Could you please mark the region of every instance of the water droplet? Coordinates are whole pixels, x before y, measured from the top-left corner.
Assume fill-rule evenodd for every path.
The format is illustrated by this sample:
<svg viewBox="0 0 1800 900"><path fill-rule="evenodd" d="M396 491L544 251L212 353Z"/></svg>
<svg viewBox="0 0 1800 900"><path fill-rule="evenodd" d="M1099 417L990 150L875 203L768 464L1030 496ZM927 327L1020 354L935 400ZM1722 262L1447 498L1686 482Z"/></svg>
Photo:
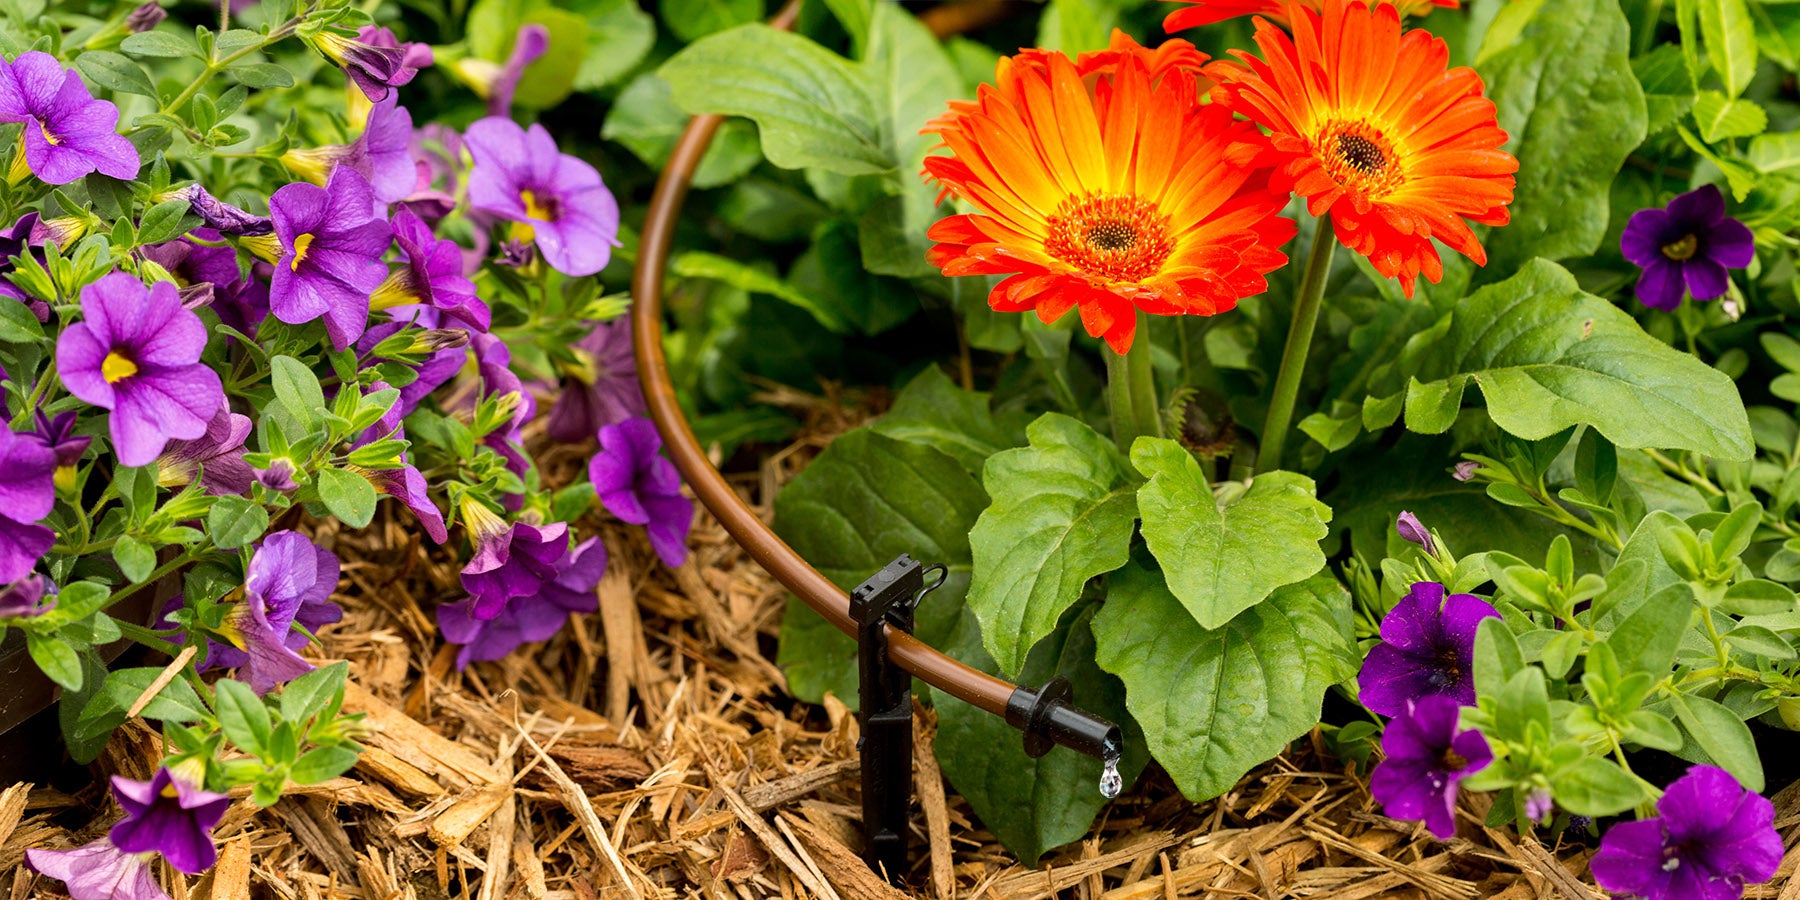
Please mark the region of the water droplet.
<svg viewBox="0 0 1800 900"><path fill-rule="evenodd" d="M1123 780L1118 770L1118 758L1109 758L1104 761L1104 769L1099 782L1099 792L1108 799L1116 798L1121 793L1123 786Z"/></svg>

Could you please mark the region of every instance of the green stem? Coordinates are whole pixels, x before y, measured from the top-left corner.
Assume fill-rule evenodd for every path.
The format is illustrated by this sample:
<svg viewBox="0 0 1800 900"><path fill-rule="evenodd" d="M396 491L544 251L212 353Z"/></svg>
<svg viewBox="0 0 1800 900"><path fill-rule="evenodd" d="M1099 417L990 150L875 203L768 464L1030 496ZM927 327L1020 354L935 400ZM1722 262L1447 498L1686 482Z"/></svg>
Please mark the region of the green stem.
<svg viewBox="0 0 1800 900"><path fill-rule="evenodd" d="M183 567L197 559L211 548L211 540L206 540L153 570L143 581L127 585L113 592L104 607L110 607L147 586L155 584L163 577Z"/></svg>
<svg viewBox="0 0 1800 900"><path fill-rule="evenodd" d="M1282 356L1261 438L1256 470L1262 472L1279 468L1306 364L1337 242L1328 217L1323 217L1318 220Z"/></svg>
<svg viewBox="0 0 1800 900"><path fill-rule="evenodd" d="M1126 354L1121 355L1108 348L1103 350L1108 374L1107 398L1114 438L1121 451L1128 453L1136 438L1144 435L1160 437L1162 433L1151 362L1151 342L1147 325L1147 315L1139 310L1132 343Z"/></svg>

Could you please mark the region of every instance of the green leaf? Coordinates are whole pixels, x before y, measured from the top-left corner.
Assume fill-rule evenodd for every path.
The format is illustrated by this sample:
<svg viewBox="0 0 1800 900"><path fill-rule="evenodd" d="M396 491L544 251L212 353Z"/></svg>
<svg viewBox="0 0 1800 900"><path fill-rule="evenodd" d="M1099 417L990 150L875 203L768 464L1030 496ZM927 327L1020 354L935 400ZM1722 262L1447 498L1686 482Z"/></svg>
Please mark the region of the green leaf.
<svg viewBox="0 0 1800 900"><path fill-rule="evenodd" d="M223 496L216 499L208 514L207 529L215 544L222 549L233 549L244 546L261 537L269 525L269 515L261 504L240 496Z"/></svg>
<svg viewBox="0 0 1800 900"><path fill-rule="evenodd" d="M126 54L139 57L162 58L178 58L186 56L202 58L198 47L191 37L178 37L170 32L154 30L127 35L121 43L119 48Z"/></svg>
<svg viewBox="0 0 1800 900"><path fill-rule="evenodd" d="M324 468L317 473L317 484L321 500L332 514L353 528L364 528L372 520L378 497L373 485L363 476L342 469Z"/></svg>
<svg viewBox="0 0 1800 900"><path fill-rule="evenodd" d="M863 70L802 36L752 23L713 35L688 46L664 64L659 73L670 83L675 103L688 112L746 116L758 124L765 156L775 165L789 169L815 168L844 175L874 174L893 170L896 164L882 143L876 103Z"/></svg>
<svg viewBox="0 0 1800 900"><path fill-rule="evenodd" d="M1082 52L1102 49L1107 46L1109 36L1119 17L1118 4L1107 0L1050 0L1040 21L1038 45L1046 49L1062 51L1072 57Z"/></svg>
<svg viewBox="0 0 1800 900"><path fill-rule="evenodd" d="M1448 332L1427 350L1418 377L1424 388L1472 382L1481 387L1491 419L1505 431L1528 440L1539 440L1579 424L1591 425L1618 447L1686 449L1725 459L1746 459L1754 452L1746 413L1732 379L1692 356L1675 350L1645 333L1631 317L1609 302L1581 291L1572 275L1553 263L1536 259L1507 281L1480 289L1456 304ZM1428 431L1447 424L1437 419L1415 423L1409 390L1408 427Z"/></svg>
<svg viewBox="0 0 1800 900"><path fill-rule="evenodd" d="M859 56L868 42L868 35L874 14L874 8L880 0L824 0L825 5L837 19L851 38L852 44Z"/></svg>
<svg viewBox="0 0 1800 900"><path fill-rule="evenodd" d="M95 651L89 649L81 653L82 688L78 690L65 690L58 704L58 720L70 757L76 762L84 765L96 759L108 741L112 732L126 720L126 708L116 703L103 689L107 676L106 665Z"/></svg>
<svg viewBox="0 0 1800 900"><path fill-rule="evenodd" d="M1134 562L1108 579L1108 597L1093 622L1100 666L1124 680L1131 715L1143 728L1153 754L1188 798L1199 801L1228 791L1248 770L1274 756L1317 723L1326 689L1355 675L1360 658L1349 636L1349 595L1327 576L1282 588L1220 629L1203 630L1168 591L1160 574Z"/></svg>
<svg viewBox="0 0 1800 900"><path fill-rule="evenodd" d="M289 768L288 777L297 784L306 785L321 783L342 774L350 769L359 757L355 751L339 746L326 746L313 749L300 756Z"/></svg>
<svg viewBox="0 0 1800 900"><path fill-rule="evenodd" d="M309 431L316 429L320 421L318 410L325 407L323 392L316 375L306 366L298 360L287 356L276 356L270 360L273 388L277 399L281 405L294 420Z"/></svg>
<svg viewBox="0 0 1800 900"><path fill-rule="evenodd" d="M121 571L131 583L139 583L146 579L156 567L156 557L154 549L144 542L130 535L121 535L113 547L112 554Z"/></svg>
<svg viewBox="0 0 1800 900"><path fill-rule="evenodd" d="M1641 671L1660 677L1667 673L1673 662L1682 637L1689 630L1694 605L1691 591L1685 583L1670 585L1659 590L1625 616L1607 638L1606 643L1613 651L1624 671Z"/></svg>
<svg viewBox="0 0 1800 900"><path fill-rule="evenodd" d="M0 303L0 342L21 344L37 342L44 339L43 327L24 303Z"/></svg>
<svg viewBox="0 0 1800 900"><path fill-rule="evenodd" d="M1700 28L1705 40L1708 58L1724 84L1726 94L1733 98L1739 97L1756 72L1757 48L1755 29L1744 0L1700 0L1698 7Z"/></svg>
<svg viewBox="0 0 1800 900"><path fill-rule="evenodd" d="M1791 644L1771 629L1757 625L1743 624L1734 628L1723 636L1724 640L1735 649L1758 656L1776 660L1794 659L1798 655Z"/></svg>
<svg viewBox="0 0 1800 900"><path fill-rule="evenodd" d="M287 683L282 689L279 703L282 717L287 722L302 723L317 715L342 694L347 676L348 662L340 661L313 670Z"/></svg>
<svg viewBox="0 0 1800 900"><path fill-rule="evenodd" d="M751 292L776 297L810 313L821 325L833 331L845 332L850 326L832 305L763 270L727 257L701 251L689 251L675 258L670 271L679 277L714 280Z"/></svg>
<svg viewBox="0 0 1800 900"><path fill-rule="evenodd" d="M140 714L145 719L183 723L199 721L211 713L188 682L177 677L168 683L145 705ZM163 672L158 666L117 670L106 676L103 690L120 710L129 710Z"/></svg>
<svg viewBox="0 0 1800 900"><path fill-rule="evenodd" d="M590 47L587 20L571 11L554 8L546 5L532 10L521 18L520 23L543 24L549 35L548 47L544 54L525 68L514 95L515 104L533 109L548 109L562 102L574 89ZM509 55L517 34L516 26L510 33L502 59Z"/></svg>
<svg viewBox="0 0 1800 900"><path fill-rule="evenodd" d="M279 64L262 62L235 65L225 71L231 78L249 88L263 89L292 87L295 83L292 73Z"/></svg>
<svg viewBox="0 0 1800 900"><path fill-rule="evenodd" d="M882 2L875 4L864 66L876 102L884 144L896 166L890 187L896 195L870 206L858 223L863 262L870 272L905 277L935 276L938 270L925 259L932 242L925 236L929 226L940 217L937 186L917 177L928 151L941 142L936 135L921 133L931 119L944 112L946 99L965 95L969 89L941 44L917 18L898 4Z"/></svg>
<svg viewBox="0 0 1800 900"><path fill-rule="evenodd" d="M1584 757L1552 773L1551 779L1557 804L1570 813L1595 817L1613 815L1626 811L1648 798L1642 784L1610 760L1593 757Z"/></svg>
<svg viewBox="0 0 1800 900"><path fill-rule="evenodd" d="M670 30L684 42L691 43L711 34L736 26L757 21L763 16L763 0L665 0L660 5L661 17Z"/></svg>
<svg viewBox="0 0 1800 900"><path fill-rule="evenodd" d="M1512 137L1507 147L1520 161L1514 202L1509 206L1510 224L1489 232L1486 242L1489 263L1475 277L1479 283L1507 278L1533 256L1554 259L1584 256L1596 250L1607 231L1611 184L1628 154L1643 141L1648 123L1642 89L1629 62L1630 27L1616 0L1556 0L1552 2L1507 4L1497 14L1475 63L1498 110L1500 126Z"/></svg>
<svg viewBox="0 0 1800 900"><path fill-rule="evenodd" d="M264 756L268 750L273 727L269 712L262 700L244 683L231 679L222 679L214 684L214 700L217 716L226 738L239 748L258 757Z"/></svg>
<svg viewBox="0 0 1800 900"><path fill-rule="evenodd" d="M119 54L108 51L91 50L82 53L76 60L76 66L86 78L96 84L116 92L141 95L153 98L157 97L155 87L141 65Z"/></svg>
<svg viewBox="0 0 1800 900"><path fill-rule="evenodd" d="M1760 793L1764 787L1764 774L1753 736L1743 721L1728 708L1717 702L1689 694L1673 693L1671 697L1678 720L1686 733L1711 762L1727 770L1748 790Z"/></svg>
<svg viewBox="0 0 1800 900"><path fill-rule="evenodd" d="M1708 143L1717 143L1728 139L1750 137L1762 134L1768 128L1768 117L1764 110L1754 102L1746 99L1729 99L1718 92L1709 90L1700 93L1693 106L1693 114L1703 137Z"/></svg>
<svg viewBox="0 0 1800 900"><path fill-rule="evenodd" d="M676 142L690 119L671 102L668 83L654 73L646 73L631 82L614 100L601 133L602 137L622 144L647 165L659 169L665 164ZM728 184L749 173L762 159L755 127L744 119L727 119L721 125L694 175L693 187L703 189Z"/></svg>
<svg viewBox="0 0 1800 900"><path fill-rule="evenodd" d="M957 386L936 366L928 366L901 390L889 412L872 424L873 430L890 438L931 446L954 458L973 474L979 474L988 458L999 451L1018 446L1025 441L1023 415L1016 412L995 413L990 407L990 395L984 392L968 391Z"/></svg>
<svg viewBox="0 0 1800 900"><path fill-rule="evenodd" d="M815 229L813 245L794 263L788 279L793 288L810 297L827 309L835 320L845 322L865 334L879 333L895 327L913 316L919 310L919 293L899 279L873 274L857 245L868 237L848 220L834 219ZM875 213L889 201L899 201L891 197L878 202L869 212Z"/></svg>
<svg viewBox="0 0 1800 900"><path fill-rule="evenodd" d="M588 44L575 80L576 90L593 91L606 87L636 68L645 58L654 45L656 31L653 17L634 0L563 0L561 6L586 17Z"/></svg>
<svg viewBox="0 0 1800 900"><path fill-rule="evenodd" d="M842 434L775 497L774 529L793 549L838 586L849 591L904 552L927 564L940 563L949 569L944 585L925 599L918 612L918 634L929 643L946 632L962 604L970 575L969 529L988 501L981 487L957 461L928 446L895 440L865 428ZM796 696L817 703L828 690L854 707L857 693L856 643L795 599L784 616L778 662L786 670L790 689Z"/></svg>
<svg viewBox="0 0 1800 900"><path fill-rule="evenodd" d="M1291 472L1268 472L1256 476L1248 490L1221 510L1208 480L1191 454L1174 440L1140 436L1132 448L1131 462L1149 480L1138 490L1137 503L1144 539L1161 566L1169 588L1202 628L1217 629L1282 586L1301 581L1318 572L1326 560L1317 542L1327 535L1330 509L1316 499L1312 479Z"/></svg>
<svg viewBox="0 0 1800 900"><path fill-rule="evenodd" d="M28 653L42 673L67 691L78 691L83 687L84 679L81 655L73 643L57 635L27 629L25 633Z"/></svg>
<svg viewBox="0 0 1800 900"><path fill-rule="evenodd" d="M185 199L171 199L152 206L143 214L138 231L138 241L140 245L161 243L179 236L200 222L199 218L190 214L190 204Z"/></svg>
<svg viewBox="0 0 1800 900"><path fill-rule="evenodd" d="M1694 82L1685 64L1681 48L1675 43L1661 45L1651 52L1632 60L1632 66L1645 94L1649 134L1656 134L1666 129L1693 105L1695 94Z"/></svg>
<svg viewBox="0 0 1800 900"><path fill-rule="evenodd" d="M1128 482L1126 461L1112 443L1075 418L1049 412L1027 427L1029 446L996 453L985 464L982 483L993 500L969 534L975 566L967 603L981 621L984 644L1004 672L1015 673L1022 667L1032 646L1053 630L1064 612L1077 601L1089 579L1126 564L1136 512L1135 486Z"/></svg>
<svg viewBox="0 0 1800 900"><path fill-rule="evenodd" d="M939 719L934 747L944 773L990 831L1027 865L1035 865L1043 853L1089 834L1095 815L1109 802L1096 788L1102 769L1098 760L1060 748L1034 760L1025 754L1019 732L1002 719L934 689L931 696ZM1091 604L1070 616L1057 631L1034 647L1020 676L1022 684L1040 685L1058 674L1068 678L1073 689L1073 706L1131 728L1123 684L1095 664L1095 644L1089 624L1096 606ZM998 669L982 647L979 625L972 613L959 616L956 629L941 648L949 655L991 674ZM1134 781L1148 759L1141 737L1128 734L1120 769L1126 782Z"/></svg>

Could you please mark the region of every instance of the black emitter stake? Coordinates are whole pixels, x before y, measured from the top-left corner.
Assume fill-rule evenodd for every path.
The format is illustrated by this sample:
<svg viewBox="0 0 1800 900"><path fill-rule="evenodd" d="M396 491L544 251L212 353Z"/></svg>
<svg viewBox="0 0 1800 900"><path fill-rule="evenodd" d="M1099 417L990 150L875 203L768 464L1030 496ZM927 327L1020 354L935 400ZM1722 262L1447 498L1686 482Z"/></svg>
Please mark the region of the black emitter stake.
<svg viewBox="0 0 1800 900"><path fill-rule="evenodd" d="M926 566L904 553L851 592L849 608L859 630L859 707L862 802L866 861L872 869L896 884L902 879L906 860L913 750L911 675L888 657L885 624L912 633L916 606L924 594L942 584L947 570L935 565L941 576L927 588L925 578Z"/></svg>
<svg viewBox="0 0 1800 900"><path fill-rule="evenodd" d="M858 624L859 654L859 705L862 812L866 863L893 883L902 882L906 862L913 750L911 675L889 658L885 625L912 633L916 608L924 596L943 584L948 570L942 565L925 566L903 553L850 593L849 613ZM1070 705L1072 690L1067 679L1057 675L1039 689L1017 687L1007 703L1005 721L1024 733L1025 753L1037 759L1058 743L1107 763L1111 775L1123 748L1121 730L1112 723ZM939 578L927 585L925 575L935 569Z"/></svg>

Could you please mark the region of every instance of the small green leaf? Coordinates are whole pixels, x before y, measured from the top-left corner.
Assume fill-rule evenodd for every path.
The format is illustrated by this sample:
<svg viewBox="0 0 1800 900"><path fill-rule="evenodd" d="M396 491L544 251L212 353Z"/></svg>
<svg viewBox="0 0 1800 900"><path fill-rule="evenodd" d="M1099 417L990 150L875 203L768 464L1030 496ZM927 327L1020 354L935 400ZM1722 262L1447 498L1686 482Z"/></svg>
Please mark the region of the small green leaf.
<svg viewBox="0 0 1800 900"><path fill-rule="evenodd" d="M1326 559L1317 542L1328 534L1329 508L1317 500L1311 479L1288 471L1257 474L1248 491L1221 510L1199 465L1184 447L1170 439L1140 437L1132 447L1131 462L1148 480L1136 493L1143 537L1161 566L1169 588L1202 628L1217 629L1282 585L1302 581L1321 569Z"/></svg>
<svg viewBox="0 0 1800 900"><path fill-rule="evenodd" d="M222 549L235 549L246 545L261 537L268 527L270 521L267 510L260 504L243 497L227 495L217 498L208 513L207 529L215 544Z"/></svg>
<svg viewBox="0 0 1800 900"><path fill-rule="evenodd" d="M701 251L690 251L676 258L671 266L671 273L683 278L699 278L722 282L744 290L776 297L807 311L824 327L837 332L848 331L849 325L833 307L820 299L798 289L774 275L748 264L726 257Z"/></svg>
<svg viewBox="0 0 1800 900"><path fill-rule="evenodd" d="M211 713L189 683L181 678L175 678L163 687L144 707L140 715L147 719L183 723L199 721ZM104 691L121 710L129 710L163 672L158 666L117 670L106 676Z"/></svg>
<svg viewBox="0 0 1800 900"><path fill-rule="evenodd" d="M141 65L117 53L98 50L90 50L82 53L76 60L76 67L91 81L114 92L133 94L156 98L157 94L153 84Z"/></svg>
<svg viewBox="0 0 1800 900"><path fill-rule="evenodd" d="M1648 748L1670 752L1678 750L1682 743L1681 732L1668 717L1649 710L1637 710L1628 716L1622 737L1626 740Z"/></svg>
<svg viewBox="0 0 1800 900"><path fill-rule="evenodd" d="M969 533L975 567L967 603L981 621L984 644L1005 673L1017 673L1033 645L1053 630L1064 612L1077 600L1089 579L1126 564L1136 511L1135 488L1128 480L1126 461L1111 442L1076 419L1049 412L1027 427L1029 446L1000 452L990 457L983 471L983 484L993 501Z"/></svg>
<svg viewBox="0 0 1800 900"><path fill-rule="evenodd" d="M1744 0L1699 0L1699 25L1705 41L1708 58L1724 84L1726 94L1733 98L1740 95L1755 74L1757 59L1757 48L1754 25Z"/></svg>
<svg viewBox="0 0 1800 900"><path fill-rule="evenodd" d="M45 336L42 324L38 322L28 306L22 303L0 303L0 342L19 344L27 344L43 340Z"/></svg>
<svg viewBox="0 0 1800 900"><path fill-rule="evenodd" d="M1711 761L1730 772L1747 790L1760 793L1764 787L1763 770L1753 737L1744 722L1728 708L1714 701L1688 694L1676 693L1671 695L1678 719L1688 736Z"/></svg>
<svg viewBox="0 0 1800 900"><path fill-rule="evenodd" d="M359 758L356 752L341 746L326 746L313 749L300 756L289 768L288 777L297 784L304 785L317 784L338 776L349 770Z"/></svg>
<svg viewBox="0 0 1800 900"><path fill-rule="evenodd" d="M43 674L66 690L77 691L83 687L84 679L81 655L71 642L55 635L27 629L25 636L29 654Z"/></svg>
<svg viewBox="0 0 1800 900"><path fill-rule="evenodd" d="M156 567L156 555L154 549L144 542L130 535L121 535L113 547L112 554L121 571L132 584L144 581Z"/></svg>
<svg viewBox="0 0 1800 900"><path fill-rule="evenodd" d="M140 245L158 244L176 238L200 222L199 218L190 214L190 203L184 199L171 199L152 206L143 214L138 230L138 241Z"/></svg>
<svg viewBox="0 0 1800 900"><path fill-rule="evenodd" d="M363 476L342 469L326 468L317 472L317 484L321 500L332 514L353 528L364 528L372 520L378 497L373 485Z"/></svg>
<svg viewBox="0 0 1800 900"><path fill-rule="evenodd" d="M1775 632L1765 627L1743 623L1722 636L1728 644L1735 649L1765 658L1777 660L1793 659L1799 656L1791 644Z"/></svg>
<svg viewBox="0 0 1800 900"><path fill-rule="evenodd" d="M198 47L191 38L178 37L170 32L160 31L146 31L126 36L119 46L122 51L133 56L156 58L179 58L185 56L201 57Z"/></svg>
<svg viewBox="0 0 1800 900"><path fill-rule="evenodd" d="M931 446L954 458L973 474L979 474L987 459L995 453L1024 443L1024 423L1018 413L996 413L990 407L990 395L982 392L967 391L957 386L937 366L928 366L901 390L889 412L872 424L874 431L892 438Z"/></svg>
<svg viewBox="0 0 1800 900"><path fill-rule="evenodd" d="M319 410L325 407L323 392L317 377L312 370L296 359L286 356L275 356L270 361L272 382L276 397L289 416L308 431L315 430L319 423Z"/></svg>
<svg viewBox="0 0 1800 900"><path fill-rule="evenodd" d="M1733 584L1726 590L1723 600L1717 604L1717 610L1734 615L1771 615L1795 611L1796 596L1794 591L1776 582L1759 579L1751 579Z"/></svg>
<svg viewBox="0 0 1800 900"><path fill-rule="evenodd" d="M1574 763L1551 774L1556 803L1570 813L1595 817L1619 814L1648 798L1641 783L1623 770L1614 761L1593 757L1583 757Z"/></svg>
<svg viewBox="0 0 1800 900"><path fill-rule="evenodd" d="M1762 134L1768 127L1767 114L1758 104L1746 99L1729 99L1718 92L1708 90L1699 94L1692 108L1695 121L1699 125L1702 137L1709 143L1717 143L1728 139L1751 137Z"/></svg>
<svg viewBox="0 0 1800 900"><path fill-rule="evenodd" d="M347 676L348 662L340 661L313 670L287 683L280 694L280 707L282 718L287 722L302 723L323 711L343 691Z"/></svg>
<svg viewBox="0 0 1800 900"><path fill-rule="evenodd" d="M226 70L228 76L249 88L263 89L292 87L295 83L292 73L282 66L275 63L261 62L236 65Z"/></svg>
<svg viewBox="0 0 1800 900"><path fill-rule="evenodd" d="M1624 618L1606 639L1624 671L1646 671L1657 678L1667 674L1683 636L1689 629L1695 607L1691 590L1684 582L1660 589Z"/></svg>
<svg viewBox="0 0 1800 900"><path fill-rule="evenodd" d="M262 699L256 695L248 685L232 679L223 679L214 684L214 700L218 719L225 736L240 749L262 758L268 752L273 726L269 712Z"/></svg>

